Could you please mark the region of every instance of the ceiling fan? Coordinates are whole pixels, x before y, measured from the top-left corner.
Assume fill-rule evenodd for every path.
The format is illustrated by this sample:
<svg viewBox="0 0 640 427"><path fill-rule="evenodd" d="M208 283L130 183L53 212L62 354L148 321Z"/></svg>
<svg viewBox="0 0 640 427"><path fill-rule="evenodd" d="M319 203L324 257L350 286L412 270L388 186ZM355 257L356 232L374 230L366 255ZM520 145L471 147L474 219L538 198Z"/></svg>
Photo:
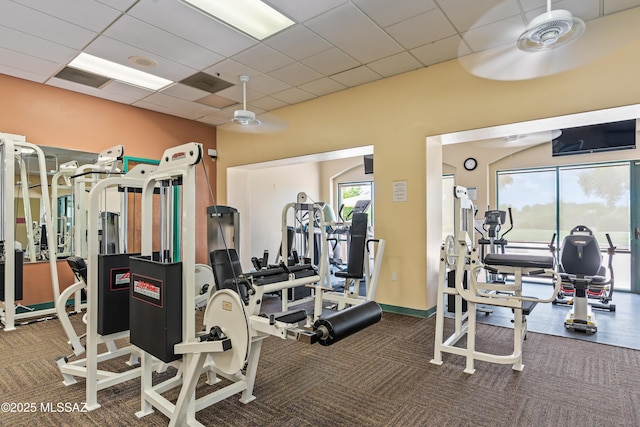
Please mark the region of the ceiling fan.
<svg viewBox="0 0 640 427"><path fill-rule="evenodd" d="M259 120L254 112L247 109L247 91L246 86L250 79L249 75L242 75L238 77L242 83L243 97L242 109L234 111L233 116L229 123L222 125L221 128L236 132L251 133L262 133L277 132L286 129L287 125L283 120L271 115L262 114Z"/></svg>
<svg viewBox="0 0 640 427"><path fill-rule="evenodd" d="M483 140L476 141L479 146L487 148L520 148L529 147L549 142L557 138L562 134L562 130L553 130L549 131L544 131L525 134L510 135L505 137L492 138Z"/></svg>
<svg viewBox="0 0 640 427"><path fill-rule="evenodd" d="M526 26L518 19L500 21L501 30L487 35L488 24L497 24L491 21L498 8L503 6L502 1L482 16L465 34L459 48L459 63L471 73L480 77L495 80L526 80L555 74L579 67L612 52L637 39L640 34L637 23L638 15L635 11L624 12L609 15L589 21L588 26L580 19L567 10L551 10L551 0L547 0L547 7L545 12L536 17ZM484 35L486 48L466 56L469 46L474 46L475 40L480 35Z"/></svg>

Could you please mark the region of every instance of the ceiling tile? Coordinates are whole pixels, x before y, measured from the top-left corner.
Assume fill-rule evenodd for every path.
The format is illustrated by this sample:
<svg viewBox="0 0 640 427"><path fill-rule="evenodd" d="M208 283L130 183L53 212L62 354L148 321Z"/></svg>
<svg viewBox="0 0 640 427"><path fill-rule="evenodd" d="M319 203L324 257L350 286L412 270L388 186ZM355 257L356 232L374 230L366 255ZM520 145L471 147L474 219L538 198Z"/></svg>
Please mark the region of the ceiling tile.
<svg viewBox="0 0 640 427"><path fill-rule="evenodd" d="M221 111L198 118L196 121L213 125L217 126L225 123L229 121L232 116L230 113Z"/></svg>
<svg viewBox="0 0 640 427"><path fill-rule="evenodd" d="M321 36L363 64L400 52L402 47L358 9L351 4L345 4L307 22L306 25Z"/></svg>
<svg viewBox="0 0 640 427"><path fill-rule="evenodd" d="M298 23L304 22L310 19L336 7L346 2L346 0L331 0L313 1L269 0L264 1L273 7Z"/></svg>
<svg viewBox="0 0 640 427"><path fill-rule="evenodd" d="M104 4L115 9L122 11L124 11L128 9L139 0L98 0L99 2Z"/></svg>
<svg viewBox="0 0 640 427"><path fill-rule="evenodd" d="M94 96L129 105L136 101L136 99L127 97L114 92L106 92L103 90L80 84L71 82L67 80L56 78L55 77L48 80L47 85L56 87L92 96Z"/></svg>
<svg viewBox="0 0 640 427"><path fill-rule="evenodd" d="M375 22L382 27L387 27L425 12L436 8L437 6L433 0L406 0L400 1L378 0L352 0L356 5Z"/></svg>
<svg viewBox="0 0 640 427"><path fill-rule="evenodd" d="M464 40L467 44L474 52L499 46L516 43L519 37L525 30L526 26L521 16L515 16L488 25L472 29L464 34Z"/></svg>
<svg viewBox="0 0 640 427"><path fill-rule="evenodd" d="M310 99L315 98L315 95L297 88L291 88L286 90L272 95L272 97L276 99L284 102L289 104L293 104L305 101Z"/></svg>
<svg viewBox="0 0 640 427"><path fill-rule="evenodd" d="M289 82L291 85L296 86L315 80L323 76L322 75L300 63L296 62L271 72L270 76L280 80Z"/></svg>
<svg viewBox="0 0 640 427"><path fill-rule="evenodd" d="M144 98L148 96L154 92L140 87L138 87L116 81L113 81L101 89L101 92L113 93L113 94L128 98L132 100L131 103Z"/></svg>
<svg viewBox="0 0 640 427"><path fill-rule="evenodd" d="M84 50L85 52L123 65L132 66L128 59L129 57L138 55L148 57L157 61L158 66L151 68L144 68L136 67L146 72L175 81L181 80L195 73L196 70L174 62L147 51L129 45L105 36L100 36Z"/></svg>
<svg viewBox="0 0 640 427"><path fill-rule="evenodd" d="M155 93L150 95L143 100L135 103L133 105L151 109L169 114L173 114L182 117L190 119L195 119L212 113L216 111L214 108L193 102L186 101L160 93Z"/></svg>
<svg viewBox="0 0 640 427"><path fill-rule="evenodd" d="M15 68L15 67L3 64L0 64L0 74L4 74L15 77L27 80L36 82L43 83L49 78L50 74L44 74L38 73L33 70L26 70ZM3 50L0 48L0 55L3 54Z"/></svg>
<svg viewBox="0 0 640 427"><path fill-rule="evenodd" d="M420 68L424 65L406 51L368 64L367 67L384 77L388 77L410 71L416 69Z"/></svg>
<svg viewBox="0 0 640 427"><path fill-rule="evenodd" d="M4 64L18 70L22 70L26 72L31 72L43 75L50 75L58 71L59 65L55 62L35 57L11 50L0 48L0 56Z"/></svg>
<svg viewBox="0 0 640 427"><path fill-rule="evenodd" d="M238 103L243 103L243 90L242 86L236 85L222 90L216 93L218 95L235 101ZM253 100L264 96L264 94L257 92L252 89L251 81L247 84L246 97L247 103Z"/></svg>
<svg viewBox="0 0 640 427"><path fill-rule="evenodd" d="M448 38L413 49L409 52L414 56L422 63L426 66L435 64L456 58L458 55L463 56L471 53L468 48L464 45L461 46L461 41L460 37L456 35Z"/></svg>
<svg viewBox="0 0 640 427"><path fill-rule="evenodd" d="M205 72L220 78L234 84L240 84L239 76L244 75L250 76L252 78L255 76L260 74L260 72L230 59L226 59L203 70Z"/></svg>
<svg viewBox="0 0 640 427"><path fill-rule="evenodd" d="M252 38L219 22L191 7L179 1L173 0L140 0L128 13L132 16L185 39L224 56L231 56L257 43Z"/></svg>
<svg viewBox="0 0 640 427"><path fill-rule="evenodd" d="M308 57L325 50L329 49L331 46L328 42L302 25L296 25L265 41L266 44L284 54L294 59L299 60Z"/></svg>
<svg viewBox="0 0 640 427"><path fill-rule="evenodd" d="M147 51L195 69L201 69L212 65L224 59L222 55L213 52L191 42L132 17L124 16L103 33L112 38L133 46L138 46Z"/></svg>
<svg viewBox="0 0 640 427"><path fill-rule="evenodd" d="M44 39L2 26L0 26L0 47L5 48L35 57L52 61L65 63L76 57L76 50L70 48Z"/></svg>
<svg viewBox="0 0 640 427"><path fill-rule="evenodd" d="M285 90L291 87L291 85L268 75L260 74L250 78L252 79L248 82L248 86L257 91L265 95L271 95L271 94Z"/></svg>
<svg viewBox="0 0 640 427"><path fill-rule="evenodd" d="M604 14L610 14L614 13L634 7L640 6L640 0L604 0Z"/></svg>
<svg viewBox="0 0 640 427"><path fill-rule="evenodd" d="M258 44L232 57L232 59L237 62L245 65L261 72L266 73L282 67L293 62L293 60L285 55L263 44Z"/></svg>
<svg viewBox="0 0 640 427"><path fill-rule="evenodd" d="M23 6L13 2L4 0L0 2L0 15L2 24L7 27L51 41L72 48L81 49L85 46L96 36L95 32L86 29L43 13Z"/></svg>
<svg viewBox="0 0 640 427"><path fill-rule="evenodd" d="M458 31L465 32L471 28L483 25L520 14L521 10L516 0L477 0L473 1L463 0L436 0L436 1Z"/></svg>
<svg viewBox="0 0 640 427"><path fill-rule="evenodd" d="M27 7L62 20L68 22L95 32L101 32L120 16L120 12L97 1L91 0L67 0L63 2L59 1L43 0L11 0L16 3L20 3Z"/></svg>
<svg viewBox="0 0 640 427"><path fill-rule="evenodd" d="M161 93L178 98L189 101L195 101L207 96L211 94L206 91L191 87L180 83L176 83L161 91Z"/></svg>
<svg viewBox="0 0 640 427"><path fill-rule="evenodd" d="M283 107L289 104L269 96L267 96L252 101L251 104L252 107L256 107L265 111L267 111Z"/></svg>
<svg viewBox="0 0 640 427"><path fill-rule="evenodd" d="M319 79L300 86L300 88L317 96L322 96L331 93L337 92L346 88L347 87L330 78L325 77L320 79Z"/></svg>
<svg viewBox="0 0 640 427"><path fill-rule="evenodd" d="M439 9L435 9L406 20L386 28L387 32L406 49L410 49L431 42L449 37L456 34L456 31Z"/></svg>
<svg viewBox="0 0 640 427"><path fill-rule="evenodd" d="M226 108L232 105L237 104L237 101L230 99L214 94L209 94L194 101L209 106L220 109Z"/></svg>
<svg viewBox="0 0 640 427"><path fill-rule="evenodd" d="M364 66L361 66L332 76L333 79L346 86L351 87L357 86L366 83L376 80L380 78L380 76L372 70Z"/></svg>
<svg viewBox="0 0 640 427"><path fill-rule="evenodd" d="M575 16L580 18L585 21L589 21L598 17L600 13L600 0L561 0L552 3L552 10L556 10L561 9L570 11ZM527 19L527 23L548 10L545 2L540 7L527 11L526 15Z"/></svg>
<svg viewBox="0 0 640 427"><path fill-rule="evenodd" d="M332 48L300 61L304 64L324 75L330 75L352 68L357 67L360 63L340 50L335 48Z"/></svg>

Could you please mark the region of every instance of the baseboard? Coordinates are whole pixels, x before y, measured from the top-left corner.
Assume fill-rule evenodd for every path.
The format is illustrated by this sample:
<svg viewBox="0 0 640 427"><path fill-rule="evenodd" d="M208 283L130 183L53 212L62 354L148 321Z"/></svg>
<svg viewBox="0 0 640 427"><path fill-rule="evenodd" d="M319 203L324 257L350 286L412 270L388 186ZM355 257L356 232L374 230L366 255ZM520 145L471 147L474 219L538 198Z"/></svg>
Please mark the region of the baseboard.
<svg viewBox="0 0 640 427"><path fill-rule="evenodd" d="M426 318L430 317L436 313L438 307L433 307L427 310L421 310L391 305L384 304L380 304L380 305L384 312L406 315L414 317Z"/></svg>
<svg viewBox="0 0 640 427"><path fill-rule="evenodd" d="M47 303L31 304L30 304L26 306L35 310L33 311L37 311L41 310L54 308L54 303L52 302L45 302ZM31 311L20 307L16 307L16 314L28 312L30 312Z"/></svg>

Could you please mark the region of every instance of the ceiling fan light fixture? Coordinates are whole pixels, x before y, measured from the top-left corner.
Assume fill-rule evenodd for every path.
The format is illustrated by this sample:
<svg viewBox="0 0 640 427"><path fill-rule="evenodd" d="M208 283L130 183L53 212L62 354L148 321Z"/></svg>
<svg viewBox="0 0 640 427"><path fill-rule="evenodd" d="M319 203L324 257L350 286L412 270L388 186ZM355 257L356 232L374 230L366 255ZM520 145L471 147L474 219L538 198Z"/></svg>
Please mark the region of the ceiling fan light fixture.
<svg viewBox="0 0 640 427"><path fill-rule="evenodd" d="M238 110L234 111L234 117L230 120L243 126L259 125L260 121L256 119L255 113L251 111L244 109L246 110Z"/></svg>
<svg viewBox="0 0 640 427"><path fill-rule="evenodd" d="M538 16L531 21L527 27L526 31L520 36L517 42L517 47L521 50L529 52L543 51L560 47L571 43L576 40L584 33L585 25L581 19L572 16L571 12L564 10L551 10Z"/></svg>

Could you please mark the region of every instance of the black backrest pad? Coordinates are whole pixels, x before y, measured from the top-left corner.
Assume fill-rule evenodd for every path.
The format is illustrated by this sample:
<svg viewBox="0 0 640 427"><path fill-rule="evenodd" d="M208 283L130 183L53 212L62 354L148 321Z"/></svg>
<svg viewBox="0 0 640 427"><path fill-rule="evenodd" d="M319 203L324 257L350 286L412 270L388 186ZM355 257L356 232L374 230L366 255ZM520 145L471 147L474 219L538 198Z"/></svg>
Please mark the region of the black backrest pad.
<svg viewBox="0 0 640 427"><path fill-rule="evenodd" d="M74 273L78 279L82 279L86 285L87 281L87 266L84 258L71 256L66 259L71 269Z"/></svg>
<svg viewBox="0 0 640 427"><path fill-rule="evenodd" d="M355 276L361 277L363 274L365 250L367 231L368 214L364 213L354 213L352 217L352 222L350 232L350 242L347 265L347 270L350 277Z"/></svg>
<svg viewBox="0 0 640 427"><path fill-rule="evenodd" d="M225 281L236 278L242 274L242 269L236 249L230 248L232 249L223 249L215 250L210 253L210 260L214 275L217 290L223 289ZM232 289L236 290L234 286Z"/></svg>
<svg viewBox="0 0 640 427"><path fill-rule="evenodd" d="M600 269L602 257L597 240L592 235L568 235L563 242L560 257L560 261L565 272L569 274L588 276L597 275Z"/></svg>

